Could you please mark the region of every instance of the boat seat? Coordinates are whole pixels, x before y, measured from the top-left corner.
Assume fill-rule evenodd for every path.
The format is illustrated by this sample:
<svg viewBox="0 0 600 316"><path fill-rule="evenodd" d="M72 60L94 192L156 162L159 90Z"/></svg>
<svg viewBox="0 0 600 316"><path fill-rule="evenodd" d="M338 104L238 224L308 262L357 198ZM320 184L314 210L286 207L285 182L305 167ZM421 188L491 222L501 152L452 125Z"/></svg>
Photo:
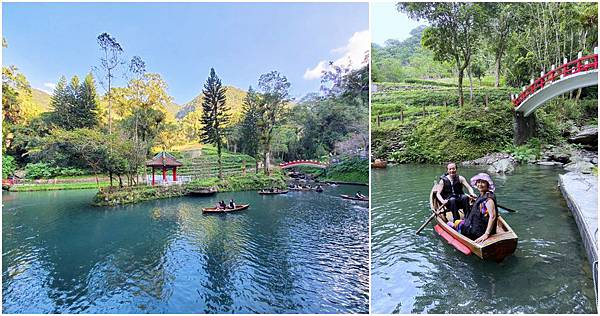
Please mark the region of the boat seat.
<svg viewBox="0 0 600 316"><path fill-rule="evenodd" d="M452 212L451 212L447 210L445 214L447 219L450 221L450 219L453 223L455 219L453 217ZM460 219L464 219L464 213L462 209L459 209L459 213L461 217Z"/></svg>

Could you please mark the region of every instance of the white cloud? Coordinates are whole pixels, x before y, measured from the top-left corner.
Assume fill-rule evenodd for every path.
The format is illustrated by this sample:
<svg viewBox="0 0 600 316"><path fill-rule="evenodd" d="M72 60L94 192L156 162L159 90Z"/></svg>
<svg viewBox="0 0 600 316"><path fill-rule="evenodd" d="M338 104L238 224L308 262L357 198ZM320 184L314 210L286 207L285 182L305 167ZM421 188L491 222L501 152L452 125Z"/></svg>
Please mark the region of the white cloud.
<svg viewBox="0 0 600 316"><path fill-rule="evenodd" d="M370 34L368 30L354 33L345 46L333 49L330 53L337 54L343 54L342 56L333 62L333 66L341 66L346 67L350 66L350 68L355 69L362 67L365 63L365 54L370 48ZM322 60L314 68L305 70L304 79L311 80L317 79L321 77L323 71L329 70L332 66L328 61Z"/></svg>
<svg viewBox="0 0 600 316"><path fill-rule="evenodd" d="M39 88L39 90L43 91L51 95L52 95L56 86L56 84L54 83L45 83L43 84L44 88Z"/></svg>

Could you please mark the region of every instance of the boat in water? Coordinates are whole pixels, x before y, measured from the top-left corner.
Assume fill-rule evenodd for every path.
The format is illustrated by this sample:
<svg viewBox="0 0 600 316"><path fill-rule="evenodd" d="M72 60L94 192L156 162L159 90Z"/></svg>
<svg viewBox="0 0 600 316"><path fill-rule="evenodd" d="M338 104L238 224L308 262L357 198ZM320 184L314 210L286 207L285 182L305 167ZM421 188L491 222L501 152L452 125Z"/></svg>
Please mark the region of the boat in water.
<svg viewBox="0 0 600 316"><path fill-rule="evenodd" d="M232 209L230 208L218 208L214 207L208 208L202 208L202 212L205 213L227 213L239 211L244 210L249 208L249 204L239 204L241 205L236 205L236 207Z"/></svg>
<svg viewBox="0 0 600 316"><path fill-rule="evenodd" d="M465 255L469 255L474 254L482 259L500 262L509 255L513 254L516 249L518 241L518 237L505 220L498 214L497 221L496 233L492 235L482 243L477 243L463 235L447 224L446 219L452 218L452 212L443 209L443 211L438 213L435 217L437 223L434 230L454 247ZM430 205L432 212L436 213L441 207L441 203L437 198L436 184L434 185L430 195Z"/></svg>
<svg viewBox="0 0 600 316"><path fill-rule="evenodd" d="M368 202L369 200L369 198L367 197L363 198L359 198L354 196L345 195L343 194L339 196L344 199L345 199L361 201L365 201Z"/></svg>

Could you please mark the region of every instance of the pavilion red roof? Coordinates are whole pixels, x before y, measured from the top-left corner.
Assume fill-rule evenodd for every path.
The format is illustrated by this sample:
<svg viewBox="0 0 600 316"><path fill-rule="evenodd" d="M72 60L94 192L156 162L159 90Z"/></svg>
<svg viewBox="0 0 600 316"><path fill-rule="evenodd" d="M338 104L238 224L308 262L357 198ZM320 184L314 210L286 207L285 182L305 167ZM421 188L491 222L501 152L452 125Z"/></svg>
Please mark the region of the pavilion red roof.
<svg viewBox="0 0 600 316"><path fill-rule="evenodd" d="M151 167L178 167L183 165L181 162L177 161L175 157L167 152L163 151L161 152L160 152L156 155L150 160L146 162L146 166Z"/></svg>

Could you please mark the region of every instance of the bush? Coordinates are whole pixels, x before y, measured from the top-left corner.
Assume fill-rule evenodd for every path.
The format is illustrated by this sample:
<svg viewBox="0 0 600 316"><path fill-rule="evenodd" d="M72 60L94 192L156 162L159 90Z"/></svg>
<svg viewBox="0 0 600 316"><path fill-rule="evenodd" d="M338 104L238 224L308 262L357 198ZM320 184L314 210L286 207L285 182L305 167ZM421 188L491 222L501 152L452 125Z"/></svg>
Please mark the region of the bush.
<svg viewBox="0 0 600 316"><path fill-rule="evenodd" d="M70 167L62 168L64 167L54 167L46 163L41 162L39 163L30 163L26 165L25 170L25 177L28 179L41 179L52 178L60 176L78 176L87 174L87 172L81 169Z"/></svg>
<svg viewBox="0 0 600 316"><path fill-rule="evenodd" d="M487 111L480 108L466 107L456 109L434 116L428 116L419 121L414 129L402 140L404 147L392 153L390 157L399 162L439 163L449 161L460 161L474 159L503 149L512 142L513 130L513 117L511 108L504 104L490 107Z"/></svg>
<svg viewBox="0 0 600 316"><path fill-rule="evenodd" d="M513 156L518 162L522 163L526 163L533 160L538 159L541 155L541 144L539 139L533 138L526 144L519 146L510 145L504 150Z"/></svg>
<svg viewBox="0 0 600 316"><path fill-rule="evenodd" d="M2 158L2 178L5 179L14 174L14 173L16 169L16 163L15 158L9 155L3 155Z"/></svg>

